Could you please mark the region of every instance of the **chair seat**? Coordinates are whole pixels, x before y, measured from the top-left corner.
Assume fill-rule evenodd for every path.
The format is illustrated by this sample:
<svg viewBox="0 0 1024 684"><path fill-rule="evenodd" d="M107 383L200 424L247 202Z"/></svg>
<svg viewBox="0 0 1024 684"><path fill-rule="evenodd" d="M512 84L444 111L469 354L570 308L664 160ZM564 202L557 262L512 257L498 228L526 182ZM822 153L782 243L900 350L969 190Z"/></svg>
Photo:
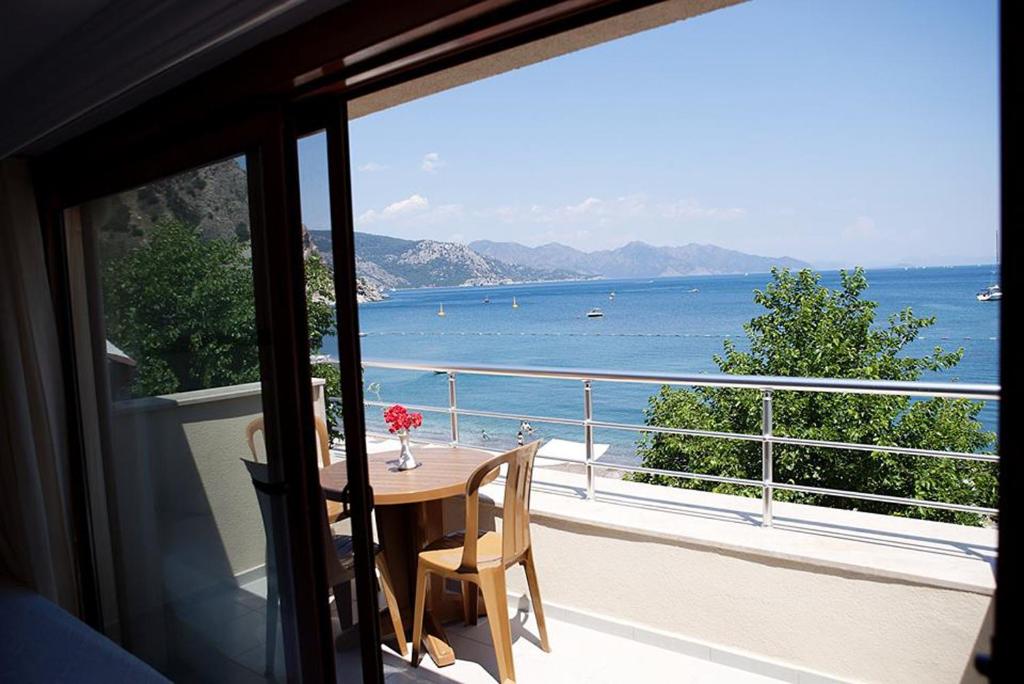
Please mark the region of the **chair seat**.
<svg viewBox="0 0 1024 684"><path fill-rule="evenodd" d="M337 565L333 566L337 572L329 573L332 584L352 579L354 575L354 559L353 540L350 535L333 535L332 539L337 557ZM374 542L373 547L373 552L375 556L381 552L381 546ZM329 568L334 564L329 563Z"/></svg>
<svg viewBox="0 0 1024 684"><path fill-rule="evenodd" d="M452 533L430 543L420 552L419 557L421 561L437 569L452 572L456 571L461 565L466 536L465 531ZM502 536L500 532L488 531L478 536L477 545L478 565L483 566L487 565L500 564L502 560Z"/></svg>
<svg viewBox="0 0 1024 684"><path fill-rule="evenodd" d="M326 505L328 522L331 523L337 522L348 517L348 511L346 511L345 506L342 502L327 500Z"/></svg>

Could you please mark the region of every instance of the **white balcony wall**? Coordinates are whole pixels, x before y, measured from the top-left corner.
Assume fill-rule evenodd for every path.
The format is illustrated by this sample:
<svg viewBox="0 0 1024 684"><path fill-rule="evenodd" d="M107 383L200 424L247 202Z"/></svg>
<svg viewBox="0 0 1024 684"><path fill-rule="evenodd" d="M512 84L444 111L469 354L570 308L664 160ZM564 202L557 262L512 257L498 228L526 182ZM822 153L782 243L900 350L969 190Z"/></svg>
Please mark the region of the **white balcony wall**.
<svg viewBox="0 0 1024 684"><path fill-rule="evenodd" d="M245 427L262 412L260 383L248 384L116 402L112 424L113 472L117 473L118 506L127 576L140 576L166 591L171 601L178 592L228 581L264 565L265 535L256 496L247 472L240 459L251 458L245 437ZM324 419L324 380L313 379L315 414Z"/></svg>
<svg viewBox="0 0 1024 684"><path fill-rule="evenodd" d="M973 669L974 653L990 651L996 530L789 504L776 504L776 528L760 528L758 500L599 478L597 502L581 499L582 475L536 468L532 499L532 535L542 594L548 614L788 681L939 682L983 682ZM514 598L529 596L522 571L509 571L509 592ZM481 490L501 505L501 480ZM456 524L463 514L455 503L446 510Z"/></svg>

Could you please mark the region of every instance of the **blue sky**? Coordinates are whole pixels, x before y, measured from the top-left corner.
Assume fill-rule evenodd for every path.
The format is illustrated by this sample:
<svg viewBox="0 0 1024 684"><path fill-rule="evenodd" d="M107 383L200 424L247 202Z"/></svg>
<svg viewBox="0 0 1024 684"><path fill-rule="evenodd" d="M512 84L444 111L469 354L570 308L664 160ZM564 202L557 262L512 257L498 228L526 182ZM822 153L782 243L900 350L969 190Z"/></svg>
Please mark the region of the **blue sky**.
<svg viewBox="0 0 1024 684"><path fill-rule="evenodd" d="M556 241L586 250L613 248L635 239L657 244L709 243L759 254L795 256L822 266L992 262L998 215L998 121L997 6L987 0L754 1L523 68L350 122L356 229L407 238L512 240L532 245ZM329 228L323 137L315 135L300 145L304 222L313 229Z"/></svg>

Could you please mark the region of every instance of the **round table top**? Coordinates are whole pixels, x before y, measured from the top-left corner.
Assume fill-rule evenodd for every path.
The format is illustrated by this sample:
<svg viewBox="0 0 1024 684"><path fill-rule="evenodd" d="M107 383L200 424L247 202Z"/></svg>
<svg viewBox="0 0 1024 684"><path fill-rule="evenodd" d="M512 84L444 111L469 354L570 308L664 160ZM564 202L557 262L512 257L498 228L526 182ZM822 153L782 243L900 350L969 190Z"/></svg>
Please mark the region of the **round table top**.
<svg viewBox="0 0 1024 684"><path fill-rule="evenodd" d="M375 505L391 505L415 503L463 495L468 479L478 466L492 458L493 454L477 449L462 447L444 447L414 448L414 454L419 465L415 470L397 471L399 449L368 455L370 485L373 489ZM328 499L340 500L347 481L346 462L338 462L325 467L320 472L320 482ZM492 481L499 473L496 469L484 482Z"/></svg>

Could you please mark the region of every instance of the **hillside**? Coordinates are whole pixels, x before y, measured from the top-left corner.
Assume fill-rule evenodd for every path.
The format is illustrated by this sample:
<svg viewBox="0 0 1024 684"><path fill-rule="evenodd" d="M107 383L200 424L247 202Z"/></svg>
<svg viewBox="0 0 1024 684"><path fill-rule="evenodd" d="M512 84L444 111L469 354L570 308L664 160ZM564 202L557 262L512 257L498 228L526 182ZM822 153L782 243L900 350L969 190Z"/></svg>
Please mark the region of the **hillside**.
<svg viewBox="0 0 1024 684"><path fill-rule="evenodd" d="M511 264L479 254L464 244L428 240L408 240L366 233L357 232L355 236L357 267L359 273L382 288L438 286L487 285L529 281L575 279L580 274L562 269L549 269ZM330 233L323 231L310 231L311 239L328 263L332 263Z"/></svg>
<svg viewBox="0 0 1024 684"><path fill-rule="evenodd" d="M119 193L90 203L89 216L96 227L102 263L106 263L143 244L149 232L159 221L171 218L186 224L197 226L205 239L233 238L247 244L250 238L248 196L246 173L234 159L218 163L185 172L130 191ZM368 270L371 275L357 277L357 296L360 301L379 301L385 297L381 289L394 286L375 279L376 273L371 264ZM309 239L309 231L304 236L307 250L317 248Z"/></svg>
<svg viewBox="0 0 1024 684"><path fill-rule="evenodd" d="M134 190L116 194L89 203L89 215L100 237L101 254L104 259L114 258L144 241L146 235L157 222L166 218L174 218L186 224L198 227L206 239L234 237L244 242L249 240L248 190L245 172L234 159L222 162L188 171Z"/></svg>
<svg viewBox="0 0 1024 684"><path fill-rule="evenodd" d="M536 247L529 247L513 242L494 242L485 240L472 242L469 246L476 252L500 260L526 267L563 269L605 278L648 278L668 276L720 274L768 271L774 266L796 269L810 267L808 263L789 257L768 257L748 254L711 245L689 244L677 247L660 247L641 242L632 242L617 249L586 252L557 243L550 243Z"/></svg>

